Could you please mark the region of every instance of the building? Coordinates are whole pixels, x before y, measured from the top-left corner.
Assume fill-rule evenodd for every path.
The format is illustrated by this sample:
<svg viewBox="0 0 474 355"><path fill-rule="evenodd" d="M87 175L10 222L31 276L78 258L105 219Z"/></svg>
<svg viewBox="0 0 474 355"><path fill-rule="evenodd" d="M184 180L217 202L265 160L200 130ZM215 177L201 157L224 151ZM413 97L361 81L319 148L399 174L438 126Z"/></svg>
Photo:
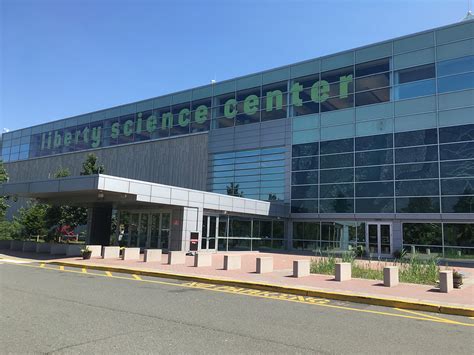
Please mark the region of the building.
<svg viewBox="0 0 474 355"><path fill-rule="evenodd" d="M189 249L191 236L199 238L199 248L214 250L294 249L298 250L345 249L362 245L374 256L386 256L403 247L415 246L420 251L474 254L474 21L468 19L459 23L267 71L134 103L43 124L3 134L2 156L11 180L3 188L3 193L53 200L80 201L91 208L91 220L110 220L110 215L117 210L122 228L116 232L130 245ZM67 166L77 176L85 154L93 151L105 165L108 176L66 179L69 188L61 191L62 181L48 180L52 172ZM177 240L169 239L174 225ZM115 186L107 190L105 180ZM152 195L158 188L164 195Z"/></svg>

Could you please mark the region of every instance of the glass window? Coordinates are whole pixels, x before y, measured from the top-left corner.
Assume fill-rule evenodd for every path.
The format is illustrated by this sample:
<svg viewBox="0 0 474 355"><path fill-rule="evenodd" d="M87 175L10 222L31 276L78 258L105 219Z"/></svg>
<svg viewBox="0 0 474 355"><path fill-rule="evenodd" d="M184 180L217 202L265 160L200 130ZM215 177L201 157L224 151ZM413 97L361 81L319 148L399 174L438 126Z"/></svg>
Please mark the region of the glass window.
<svg viewBox="0 0 474 355"><path fill-rule="evenodd" d="M355 143L356 151L372 150L379 149L389 148L393 147L393 134L381 134L383 135L378 135L363 137L357 137Z"/></svg>
<svg viewBox="0 0 474 355"><path fill-rule="evenodd" d="M324 199L320 200L320 213L353 213L354 211L354 202L352 198L350 199L345 199L337 198L339 199L324 200Z"/></svg>
<svg viewBox="0 0 474 355"><path fill-rule="evenodd" d="M439 198L435 197L411 197L407 198L397 198L396 202L397 204L397 213L439 213Z"/></svg>
<svg viewBox="0 0 474 355"><path fill-rule="evenodd" d="M291 190L292 192L292 198L294 199L298 199L317 198L318 196L318 185L308 185L304 186L293 186Z"/></svg>
<svg viewBox="0 0 474 355"><path fill-rule="evenodd" d="M438 178L438 163L419 163L417 164L413 164L395 165L396 174L395 175L397 180L416 179Z"/></svg>
<svg viewBox="0 0 474 355"><path fill-rule="evenodd" d="M395 162L398 163L419 162L438 161L438 145L433 145L431 146L425 146L410 148L403 148L395 150Z"/></svg>
<svg viewBox="0 0 474 355"><path fill-rule="evenodd" d="M356 92L371 90L373 89L386 87L390 86L390 73L384 73L382 74L378 74L369 76L362 78L356 79L355 84Z"/></svg>
<svg viewBox="0 0 474 355"><path fill-rule="evenodd" d="M458 142L465 141L469 141L474 140L474 123L469 125L465 125L448 127L441 128L439 129L440 135L440 143Z"/></svg>
<svg viewBox="0 0 474 355"><path fill-rule="evenodd" d="M350 66L346 67L334 70L328 71L321 73L321 80L324 80L330 83L335 82L339 82L341 77L344 76L353 75L353 66Z"/></svg>
<svg viewBox="0 0 474 355"><path fill-rule="evenodd" d="M295 185L316 184L318 183L318 171L316 170L314 171L294 172L292 174L292 184Z"/></svg>
<svg viewBox="0 0 474 355"><path fill-rule="evenodd" d="M387 166L380 166L361 168L355 168L355 182L368 181L376 181L393 180L393 165Z"/></svg>
<svg viewBox="0 0 474 355"><path fill-rule="evenodd" d="M459 246L474 247L474 224L462 223L444 223L443 227L444 229L444 239L445 245L455 246Z"/></svg>
<svg viewBox="0 0 474 355"><path fill-rule="evenodd" d="M310 170L317 169L318 167L318 157L306 157L302 158L293 158L292 161L292 169L293 171L302 170Z"/></svg>
<svg viewBox="0 0 474 355"><path fill-rule="evenodd" d="M292 153L293 157L317 155L319 151L319 144L317 141L316 143L312 143L295 145L292 146Z"/></svg>
<svg viewBox="0 0 474 355"><path fill-rule="evenodd" d="M403 244L414 245L434 245L438 246L442 245L442 238L441 223L403 223Z"/></svg>
<svg viewBox="0 0 474 355"><path fill-rule="evenodd" d="M321 105L321 112L325 112L342 109L346 108L350 108L354 106L354 94L350 94L346 96L348 97L335 97L329 98L326 100L320 103Z"/></svg>
<svg viewBox="0 0 474 355"><path fill-rule="evenodd" d="M451 76L445 77L438 79L438 92L441 93L469 89L474 89L474 72L470 72L472 73L468 73Z"/></svg>
<svg viewBox="0 0 474 355"><path fill-rule="evenodd" d="M354 186L351 182L351 184L336 184L324 185L320 185L320 194L321 198L336 198L353 197L354 195Z"/></svg>
<svg viewBox="0 0 474 355"><path fill-rule="evenodd" d="M474 178L467 178L465 179L453 179L441 180L441 189L442 195L474 195Z"/></svg>
<svg viewBox="0 0 474 355"><path fill-rule="evenodd" d="M352 152L353 150L354 139L352 138L348 138L350 139L341 139L337 140L327 141L320 142L320 153L321 155L337 153L348 152Z"/></svg>
<svg viewBox="0 0 474 355"><path fill-rule="evenodd" d="M455 74L468 72L470 71L474 71L474 56L467 56L467 57L452 59L453 60L442 61L437 63L437 71L438 77Z"/></svg>
<svg viewBox="0 0 474 355"><path fill-rule="evenodd" d="M442 197L442 209L444 213L474 213L474 195L470 196L458 196Z"/></svg>
<svg viewBox="0 0 474 355"><path fill-rule="evenodd" d="M469 142L450 144L444 144L439 146L440 152L440 160L449 160L466 159L470 159L470 158L474 159L474 141Z"/></svg>
<svg viewBox="0 0 474 355"><path fill-rule="evenodd" d="M388 150L382 150L374 151L360 152L356 153L356 166L363 166L378 165L391 164L393 161L393 153L392 148Z"/></svg>
<svg viewBox="0 0 474 355"><path fill-rule="evenodd" d="M359 77L373 74L377 73L386 72L390 70L390 67L389 58L383 58L385 59L380 59L368 62L357 64L355 66L355 73L356 77Z"/></svg>
<svg viewBox="0 0 474 355"><path fill-rule="evenodd" d="M318 200L292 200L291 203L291 212L294 213L318 213Z"/></svg>
<svg viewBox="0 0 474 355"><path fill-rule="evenodd" d="M356 202L356 213L394 213L394 198L359 198L355 200Z"/></svg>
<svg viewBox="0 0 474 355"><path fill-rule="evenodd" d="M426 130L422 130L406 132L395 133L395 146L398 147L424 145L437 144L437 129L428 129Z"/></svg>
<svg viewBox="0 0 474 355"><path fill-rule="evenodd" d="M463 160L457 161L441 162L440 171L441 169L441 177L474 177L474 160Z"/></svg>
<svg viewBox="0 0 474 355"><path fill-rule="evenodd" d="M357 183L355 191L356 191L356 197L393 197L394 191L393 182L375 182L371 183Z"/></svg>
<svg viewBox="0 0 474 355"><path fill-rule="evenodd" d="M323 156L320 157L321 169L325 168L329 168L348 167L353 166L354 160L354 153L348 153L344 154L337 154L333 155Z"/></svg>
<svg viewBox="0 0 474 355"><path fill-rule="evenodd" d="M439 182L436 178L436 180L426 180L404 181L396 181L395 186L397 196L428 196L439 195Z"/></svg>
<svg viewBox="0 0 474 355"><path fill-rule="evenodd" d="M337 169L325 170L321 170L320 175L321 183L332 183L349 182L353 182L354 178L354 169L352 168L348 168L344 169Z"/></svg>
<svg viewBox="0 0 474 355"><path fill-rule="evenodd" d="M424 96L434 95L436 92L436 83L434 79L426 80L417 82L409 83L397 86L394 87L394 100L400 100Z"/></svg>
<svg viewBox="0 0 474 355"><path fill-rule="evenodd" d="M316 103L312 101L305 101L307 102L303 102L301 106L299 106L293 105L293 112L294 116L299 116L306 115L319 112L319 103Z"/></svg>
<svg viewBox="0 0 474 355"><path fill-rule="evenodd" d="M427 79L434 78L435 76L435 64L426 64L428 65L423 65L395 71L394 75L395 79L395 84L400 84Z"/></svg>
<svg viewBox="0 0 474 355"><path fill-rule="evenodd" d="M355 101L355 106L361 106L375 104L383 102L387 102L390 101L390 88L386 88L380 89L375 90L356 93L355 97L356 103Z"/></svg>
<svg viewBox="0 0 474 355"><path fill-rule="evenodd" d="M262 92L261 105L262 110L261 113L261 120L264 121L283 118L287 117L286 106L287 108L287 81L283 81L285 82L276 83L269 85L263 86Z"/></svg>

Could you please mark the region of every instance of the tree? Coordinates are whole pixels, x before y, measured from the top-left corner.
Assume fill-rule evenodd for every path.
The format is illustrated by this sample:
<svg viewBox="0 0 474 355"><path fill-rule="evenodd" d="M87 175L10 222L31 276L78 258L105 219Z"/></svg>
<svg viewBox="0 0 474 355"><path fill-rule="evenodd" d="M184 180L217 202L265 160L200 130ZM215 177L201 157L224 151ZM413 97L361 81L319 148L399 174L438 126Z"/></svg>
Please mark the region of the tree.
<svg viewBox="0 0 474 355"><path fill-rule="evenodd" d="M89 153L86 158L87 159L82 163L83 171L79 174L82 175L93 175L100 174L105 172L105 168L102 164L98 165L98 159L96 155L92 153Z"/></svg>
<svg viewBox="0 0 474 355"><path fill-rule="evenodd" d="M243 191L239 191L239 184L234 184L236 183L232 182L227 186L226 187L227 191L227 195L242 197L244 196Z"/></svg>
<svg viewBox="0 0 474 355"><path fill-rule="evenodd" d="M71 175L70 170L67 168L61 168L54 174L54 178L60 178L67 177Z"/></svg>
<svg viewBox="0 0 474 355"><path fill-rule="evenodd" d="M9 207L6 201L7 201L8 197L6 196L1 196L0 199L0 220L3 220L5 217L7 208ZM0 160L0 184L2 184L8 181L8 175L5 168L2 160Z"/></svg>
<svg viewBox="0 0 474 355"><path fill-rule="evenodd" d="M44 236L48 230L45 217L48 207L48 205L35 202L30 202L27 208L22 207L19 211L19 215L15 219L22 227L22 232L23 236Z"/></svg>

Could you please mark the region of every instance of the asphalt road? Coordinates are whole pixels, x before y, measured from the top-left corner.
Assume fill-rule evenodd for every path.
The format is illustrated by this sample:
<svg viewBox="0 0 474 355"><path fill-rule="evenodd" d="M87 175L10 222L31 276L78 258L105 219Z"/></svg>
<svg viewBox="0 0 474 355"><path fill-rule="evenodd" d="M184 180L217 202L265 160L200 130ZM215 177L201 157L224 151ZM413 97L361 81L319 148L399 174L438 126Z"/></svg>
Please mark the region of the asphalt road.
<svg viewBox="0 0 474 355"><path fill-rule="evenodd" d="M100 271L48 269L39 265L17 265L0 263L0 353L128 353L332 353L391 353L472 354L474 345L474 319L418 312L411 313L394 309L332 301L309 303L238 294L220 289L203 289L178 281L106 273Z"/></svg>

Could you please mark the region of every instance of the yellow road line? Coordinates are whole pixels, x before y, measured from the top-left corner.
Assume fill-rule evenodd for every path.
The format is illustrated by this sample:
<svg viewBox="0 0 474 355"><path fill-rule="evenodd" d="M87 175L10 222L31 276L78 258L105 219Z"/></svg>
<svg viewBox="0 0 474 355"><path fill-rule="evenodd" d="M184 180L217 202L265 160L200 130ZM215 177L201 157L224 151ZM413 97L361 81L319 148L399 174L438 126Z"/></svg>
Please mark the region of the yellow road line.
<svg viewBox="0 0 474 355"><path fill-rule="evenodd" d="M138 275L134 274L132 275L134 279L141 281L143 281L141 277Z"/></svg>
<svg viewBox="0 0 474 355"><path fill-rule="evenodd" d="M59 268L59 270L64 271L64 266L60 265Z"/></svg>
<svg viewBox="0 0 474 355"><path fill-rule="evenodd" d="M44 262L43 264L42 262L40 265L41 268L44 268L45 266Z"/></svg>
<svg viewBox="0 0 474 355"><path fill-rule="evenodd" d="M448 319L434 316L417 312L411 310L407 310L398 308L394 308L399 311L400 311L417 315L425 317L432 319L438 320L449 323L456 324L464 324L453 320Z"/></svg>
<svg viewBox="0 0 474 355"><path fill-rule="evenodd" d="M258 294L253 292L245 293L240 293L224 289L215 289L201 286L197 283L175 283L163 281L143 279L141 280L120 276L114 276L109 271L105 271L105 274L92 273L90 275L114 278L128 280L134 280L144 282L167 285L176 287L195 288L210 291L242 295L246 296L270 299L314 305L322 307L352 311L363 313L382 315L400 318L419 320L445 324L466 326L470 327L474 327L474 324L464 323L455 321L451 321L446 319L437 317L427 318L425 314L421 316L412 316L403 314L391 313L387 312L341 306L324 303L311 303L302 301L298 298L290 299L289 298L283 299L276 296L284 294L269 291L265 294L276 294L273 296ZM25 264L16 264L14 265L38 268L38 266ZM64 270L65 272L69 272L82 274L82 272L74 270ZM45 269L52 270L58 270L57 268L40 266ZM251 291L258 291L256 290L248 289ZM226 287L232 288L230 285Z"/></svg>
<svg viewBox="0 0 474 355"><path fill-rule="evenodd" d="M81 273L87 273L87 269L86 268L82 268Z"/></svg>

